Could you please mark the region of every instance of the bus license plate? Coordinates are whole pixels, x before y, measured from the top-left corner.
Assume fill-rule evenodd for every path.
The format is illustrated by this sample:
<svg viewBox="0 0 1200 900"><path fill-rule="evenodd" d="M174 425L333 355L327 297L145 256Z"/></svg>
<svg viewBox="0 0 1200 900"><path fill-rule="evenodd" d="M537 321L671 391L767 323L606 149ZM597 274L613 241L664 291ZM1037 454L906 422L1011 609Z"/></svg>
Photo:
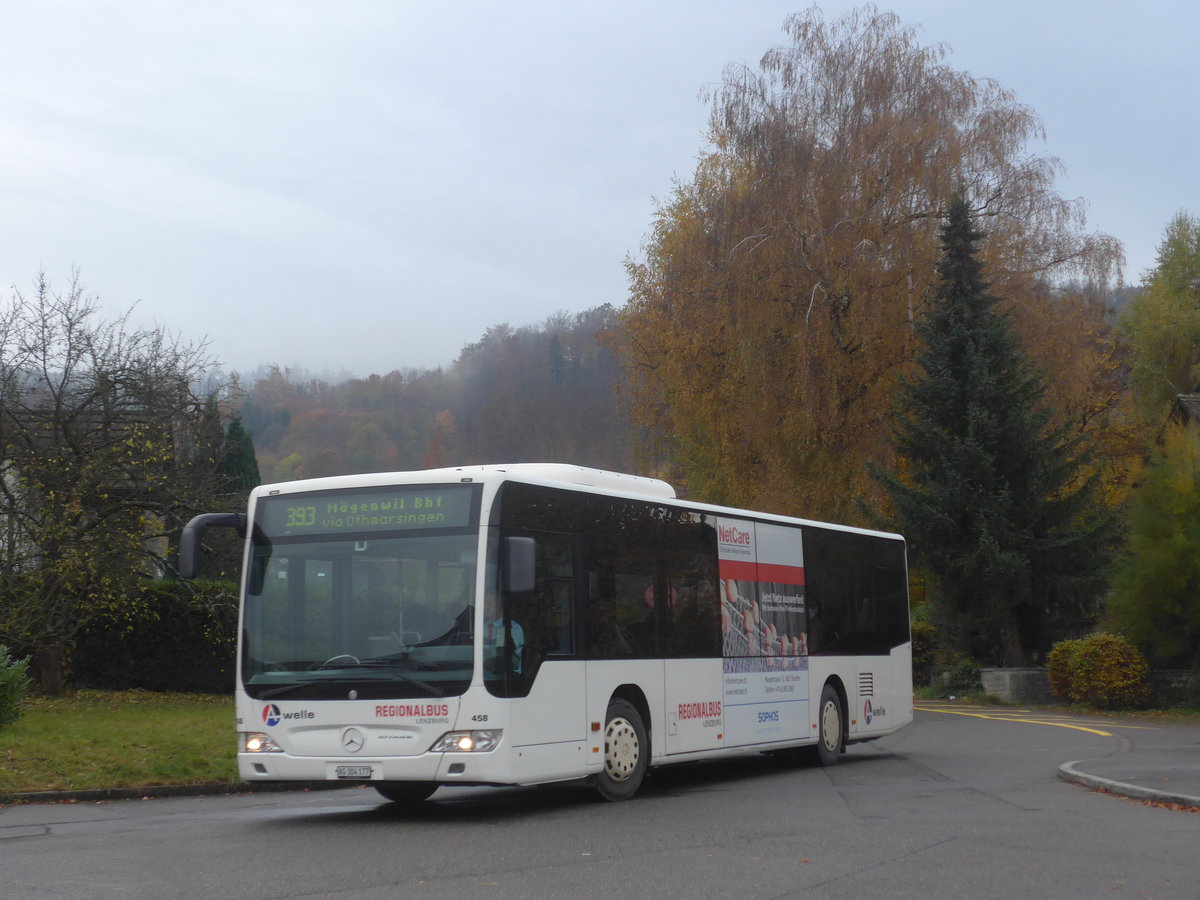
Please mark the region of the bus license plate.
<svg viewBox="0 0 1200 900"><path fill-rule="evenodd" d="M334 770L335 777L339 779L373 779L373 767L369 765L337 765Z"/></svg>

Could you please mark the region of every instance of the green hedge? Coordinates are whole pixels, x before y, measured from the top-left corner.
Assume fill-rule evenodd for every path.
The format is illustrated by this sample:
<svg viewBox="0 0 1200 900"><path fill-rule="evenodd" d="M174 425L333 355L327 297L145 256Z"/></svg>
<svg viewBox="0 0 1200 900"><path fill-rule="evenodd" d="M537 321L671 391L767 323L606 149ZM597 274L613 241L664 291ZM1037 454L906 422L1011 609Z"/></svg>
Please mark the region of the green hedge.
<svg viewBox="0 0 1200 900"><path fill-rule="evenodd" d="M78 686L115 690L141 689L159 691L231 693L234 686L238 604L235 584L199 580L190 582L168 581L146 581L122 611L98 619L77 639L71 658L71 681Z"/></svg>
<svg viewBox="0 0 1200 900"><path fill-rule="evenodd" d="M932 684L935 669L937 633L936 629L931 623L920 621L913 621L911 628L913 681L916 686L924 687Z"/></svg>
<svg viewBox="0 0 1200 900"><path fill-rule="evenodd" d="M21 715L21 702L31 683L28 673L29 659L13 659L6 646L0 644L0 727L16 721Z"/></svg>
<svg viewBox="0 0 1200 900"><path fill-rule="evenodd" d="M1135 708L1144 705L1150 697L1149 668L1142 653L1121 635L1098 633L1082 639L1061 642L1055 645L1048 658L1048 674L1052 690L1063 699L1105 709Z"/></svg>

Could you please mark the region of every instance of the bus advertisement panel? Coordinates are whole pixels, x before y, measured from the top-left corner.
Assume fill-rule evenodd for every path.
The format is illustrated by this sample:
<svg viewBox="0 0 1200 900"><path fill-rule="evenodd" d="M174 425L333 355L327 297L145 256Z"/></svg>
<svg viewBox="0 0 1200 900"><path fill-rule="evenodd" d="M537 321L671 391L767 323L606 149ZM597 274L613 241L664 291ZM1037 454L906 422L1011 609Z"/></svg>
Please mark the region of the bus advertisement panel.
<svg viewBox="0 0 1200 900"><path fill-rule="evenodd" d="M719 517L717 524L723 646L725 746L802 739L809 729L809 691L806 640L803 549L800 528Z"/></svg>

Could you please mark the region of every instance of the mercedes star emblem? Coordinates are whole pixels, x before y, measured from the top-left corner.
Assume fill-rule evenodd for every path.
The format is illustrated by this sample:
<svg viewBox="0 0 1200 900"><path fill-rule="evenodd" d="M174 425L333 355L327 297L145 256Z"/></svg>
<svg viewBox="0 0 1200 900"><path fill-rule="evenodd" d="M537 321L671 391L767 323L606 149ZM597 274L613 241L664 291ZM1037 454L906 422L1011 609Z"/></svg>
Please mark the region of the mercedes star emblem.
<svg viewBox="0 0 1200 900"><path fill-rule="evenodd" d="M355 728L349 728L342 734L342 746L348 752L355 753L362 749L365 742L363 736L359 730Z"/></svg>

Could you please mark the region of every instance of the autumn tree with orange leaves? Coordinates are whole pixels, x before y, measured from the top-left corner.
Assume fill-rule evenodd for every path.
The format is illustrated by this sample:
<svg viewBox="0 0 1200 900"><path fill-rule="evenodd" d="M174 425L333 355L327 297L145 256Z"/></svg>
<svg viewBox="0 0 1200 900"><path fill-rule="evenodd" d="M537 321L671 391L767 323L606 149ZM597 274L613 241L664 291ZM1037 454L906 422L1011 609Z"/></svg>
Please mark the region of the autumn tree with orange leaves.
<svg viewBox="0 0 1200 900"><path fill-rule="evenodd" d="M894 466L887 439L899 374L911 363L917 342L912 325L934 293L939 216L952 193L960 189L991 238L984 258L996 293L1008 299L1031 356L1051 369L1049 396L1057 415L1080 429L1104 430L1123 399L1102 312L1105 293L1119 274L1120 246L1109 236L1086 233L1082 204L1064 199L1052 189L1061 164L1028 148L1043 132L1036 114L1000 86L949 67L943 46L925 46L894 15L867 6L829 24L815 7L784 23L792 44L767 52L757 69L732 65L707 97L711 108L707 146L693 175L660 204L641 259L628 262L632 294L624 312L630 406L663 473L695 498L823 518L861 520L860 502L875 507L882 499L867 465Z"/></svg>

